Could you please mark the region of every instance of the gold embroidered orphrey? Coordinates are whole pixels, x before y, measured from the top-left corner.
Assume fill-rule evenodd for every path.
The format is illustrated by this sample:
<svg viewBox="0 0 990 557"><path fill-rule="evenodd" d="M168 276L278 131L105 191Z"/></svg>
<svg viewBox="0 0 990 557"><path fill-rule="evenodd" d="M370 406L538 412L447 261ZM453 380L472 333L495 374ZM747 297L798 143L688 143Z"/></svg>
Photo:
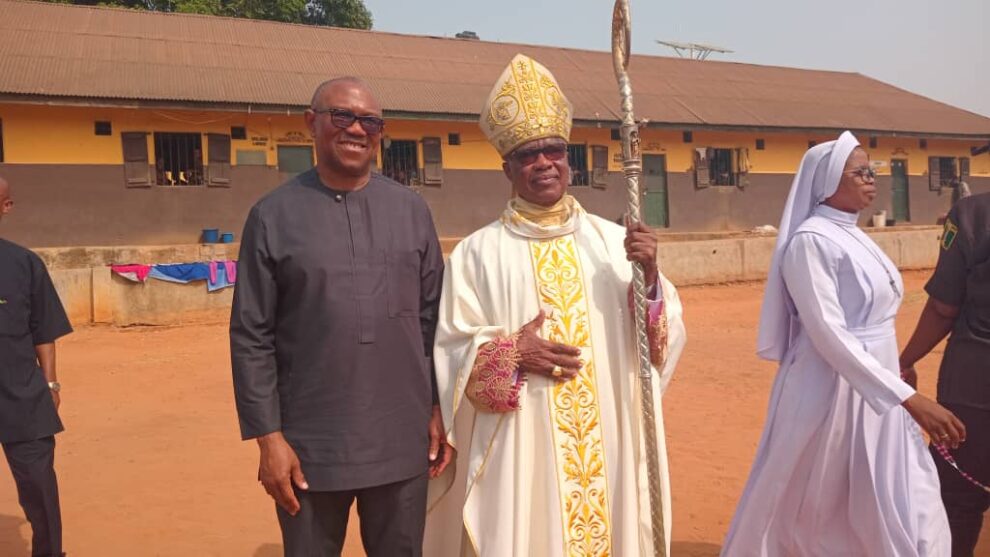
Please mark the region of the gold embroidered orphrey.
<svg viewBox="0 0 990 557"><path fill-rule="evenodd" d="M499 77L482 110L480 126L488 139L503 157L520 145L533 140L551 137L569 139L572 123L572 106L561 91L555 79L548 69L525 55L517 54Z"/></svg>
<svg viewBox="0 0 990 557"><path fill-rule="evenodd" d="M531 254L541 306L547 311L547 339L581 348L583 365L575 379L557 384L548 392L563 528L564 554L569 557L612 556L610 516L606 472L606 461L593 356L587 298L573 234L543 241L531 241Z"/></svg>

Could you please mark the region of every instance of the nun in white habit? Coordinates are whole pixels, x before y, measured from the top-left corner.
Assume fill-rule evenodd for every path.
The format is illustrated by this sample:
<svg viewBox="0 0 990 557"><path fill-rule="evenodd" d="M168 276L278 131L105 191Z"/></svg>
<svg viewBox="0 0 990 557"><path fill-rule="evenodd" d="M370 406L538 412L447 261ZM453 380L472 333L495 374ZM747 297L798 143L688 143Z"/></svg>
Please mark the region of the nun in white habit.
<svg viewBox="0 0 990 557"><path fill-rule="evenodd" d="M763 302L758 340L758 355L781 363L771 394L768 415L753 467L721 553L729 557L867 556L872 557L950 556L950 533L940 494L938 476L921 430L952 446L964 441L965 428L950 412L916 392L900 378L894 320L905 289L895 264L857 225L858 214L877 196L868 156L851 133L845 132L838 139L808 149L794 180L783 215Z"/></svg>

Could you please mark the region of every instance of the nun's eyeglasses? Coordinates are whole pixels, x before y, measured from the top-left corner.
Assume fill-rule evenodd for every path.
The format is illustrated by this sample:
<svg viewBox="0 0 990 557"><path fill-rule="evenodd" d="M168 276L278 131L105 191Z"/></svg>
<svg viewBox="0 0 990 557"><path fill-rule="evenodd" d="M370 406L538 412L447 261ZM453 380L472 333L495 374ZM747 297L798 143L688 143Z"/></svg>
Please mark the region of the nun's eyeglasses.
<svg viewBox="0 0 990 557"><path fill-rule="evenodd" d="M848 171L844 172L847 174L851 174L859 177L864 180L875 180L877 175L876 171L871 167L861 167Z"/></svg>

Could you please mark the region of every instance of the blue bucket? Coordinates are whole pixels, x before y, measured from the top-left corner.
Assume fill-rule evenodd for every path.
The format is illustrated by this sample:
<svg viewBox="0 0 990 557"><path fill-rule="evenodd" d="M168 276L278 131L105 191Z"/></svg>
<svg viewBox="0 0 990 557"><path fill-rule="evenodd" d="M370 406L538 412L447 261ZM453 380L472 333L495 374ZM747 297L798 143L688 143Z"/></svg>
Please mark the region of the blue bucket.
<svg viewBox="0 0 990 557"><path fill-rule="evenodd" d="M212 228L210 229L202 229L202 242L207 244L212 243L217 243L219 239L219 229Z"/></svg>
<svg viewBox="0 0 990 557"><path fill-rule="evenodd" d="M233 243L234 239L234 234L232 233L226 232L228 233L223 233L221 236L221 243Z"/></svg>

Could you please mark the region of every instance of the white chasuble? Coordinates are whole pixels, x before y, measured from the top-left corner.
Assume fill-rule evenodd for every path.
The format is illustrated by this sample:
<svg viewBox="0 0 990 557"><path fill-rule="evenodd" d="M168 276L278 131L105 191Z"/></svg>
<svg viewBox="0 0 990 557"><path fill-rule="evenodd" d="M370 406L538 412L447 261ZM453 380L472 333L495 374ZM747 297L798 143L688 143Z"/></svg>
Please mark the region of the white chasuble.
<svg viewBox="0 0 990 557"><path fill-rule="evenodd" d="M525 219L510 207L500 220L470 235L453 250L447 267L434 355L440 400L450 443L458 449L457 462L439 479L432 482L424 554L434 556L615 556L652 554L649 497L641 423L635 325L626 300L632 272L623 247L625 228L584 212L574 199L566 196L568 216L561 225L539 226ZM582 366L577 378L561 383L540 374L526 377L519 394L519 410L502 413L480 411L466 398L464 390L480 347L499 336L506 337L536 317L542 308L546 313L542 337L581 348ZM666 359L661 369L654 369L653 385L664 509L669 541L670 503L661 398L683 348L685 336L680 302L673 284L660 277L667 322Z"/></svg>

